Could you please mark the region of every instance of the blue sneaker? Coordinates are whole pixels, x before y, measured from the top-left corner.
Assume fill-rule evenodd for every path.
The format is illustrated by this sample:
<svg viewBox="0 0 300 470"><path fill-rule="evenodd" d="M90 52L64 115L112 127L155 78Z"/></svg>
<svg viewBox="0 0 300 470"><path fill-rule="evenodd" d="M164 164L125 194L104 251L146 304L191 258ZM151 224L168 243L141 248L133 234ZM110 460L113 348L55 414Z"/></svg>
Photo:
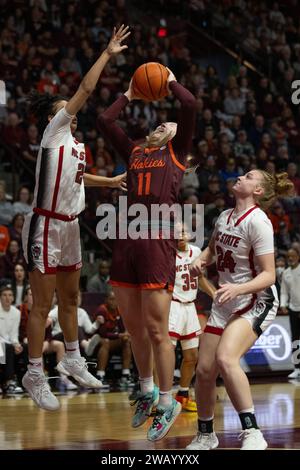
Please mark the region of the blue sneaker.
<svg viewBox="0 0 300 470"><path fill-rule="evenodd" d="M132 427L136 428L140 426L145 423L148 418L150 417L153 407L157 406L159 399L159 389L155 384L153 391L143 395L140 393L136 400L131 404L132 406L137 405L135 412L132 419Z"/></svg>
<svg viewBox="0 0 300 470"><path fill-rule="evenodd" d="M172 405L167 408L157 408L155 416L151 426L148 431L147 438L151 441L155 441L163 438L167 434L177 417L180 413L182 408L181 404L174 399L172 399Z"/></svg>

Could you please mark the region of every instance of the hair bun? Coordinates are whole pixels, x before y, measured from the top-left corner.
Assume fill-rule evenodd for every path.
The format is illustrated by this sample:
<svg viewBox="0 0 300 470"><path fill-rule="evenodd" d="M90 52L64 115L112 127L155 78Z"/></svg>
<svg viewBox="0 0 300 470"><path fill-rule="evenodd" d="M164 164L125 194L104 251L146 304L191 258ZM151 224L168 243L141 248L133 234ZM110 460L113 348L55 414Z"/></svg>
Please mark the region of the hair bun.
<svg viewBox="0 0 300 470"><path fill-rule="evenodd" d="M288 178L288 174L285 172L281 172L283 173L276 174L275 177L275 191L277 196L281 196L283 197L288 196L292 196L295 192L295 188L293 182Z"/></svg>

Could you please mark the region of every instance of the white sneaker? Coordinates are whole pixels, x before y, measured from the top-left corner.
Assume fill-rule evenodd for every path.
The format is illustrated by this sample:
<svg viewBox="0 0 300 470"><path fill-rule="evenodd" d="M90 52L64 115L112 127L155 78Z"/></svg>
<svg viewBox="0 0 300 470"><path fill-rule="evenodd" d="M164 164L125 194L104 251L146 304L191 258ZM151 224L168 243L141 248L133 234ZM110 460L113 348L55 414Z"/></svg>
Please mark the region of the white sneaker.
<svg viewBox="0 0 300 470"><path fill-rule="evenodd" d="M242 440L242 445L240 450L265 450L268 446L268 445L264 438L262 433L259 429L251 428L243 431L242 432L239 436L239 440Z"/></svg>
<svg viewBox="0 0 300 470"><path fill-rule="evenodd" d="M73 390L77 390L78 388L78 386L68 379L66 375L61 375L60 377L60 381L63 386L69 391Z"/></svg>
<svg viewBox="0 0 300 470"><path fill-rule="evenodd" d="M101 340L101 338L99 334L95 334L89 341L85 349L85 352L87 356L91 356L94 352L95 348L97 347Z"/></svg>
<svg viewBox="0 0 300 470"><path fill-rule="evenodd" d="M65 355L62 360L57 365L57 370L61 373L63 373L62 370L66 370L78 383L84 387L89 388L102 388L102 383L98 380L91 374L88 371L87 363L84 357L76 358L69 358Z"/></svg>
<svg viewBox="0 0 300 470"><path fill-rule="evenodd" d="M27 391L34 402L41 408L46 410L53 411L60 409L60 404L56 397L51 391L46 377L43 372L42 374L29 371L27 371L22 380L22 384Z"/></svg>
<svg viewBox="0 0 300 470"><path fill-rule="evenodd" d="M192 441L186 448L186 449L191 450L210 450L214 449L218 447L219 443L217 436L215 432L211 433L202 433L198 432L194 439Z"/></svg>
<svg viewBox="0 0 300 470"><path fill-rule="evenodd" d="M300 369L299 368L295 369L292 373L291 372L288 376L289 379L300 379Z"/></svg>

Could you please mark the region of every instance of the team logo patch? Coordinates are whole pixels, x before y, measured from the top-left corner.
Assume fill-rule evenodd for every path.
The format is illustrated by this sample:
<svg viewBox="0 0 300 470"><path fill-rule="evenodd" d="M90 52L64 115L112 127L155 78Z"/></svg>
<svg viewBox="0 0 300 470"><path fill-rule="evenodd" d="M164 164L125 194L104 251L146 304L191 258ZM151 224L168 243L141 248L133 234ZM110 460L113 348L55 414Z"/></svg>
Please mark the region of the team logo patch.
<svg viewBox="0 0 300 470"><path fill-rule="evenodd" d="M41 254L41 246L39 245L32 245L31 250L32 255L33 259L37 260L37 258L38 260Z"/></svg>
<svg viewBox="0 0 300 470"><path fill-rule="evenodd" d="M258 301L260 302L257 302L255 310L255 316L259 316L264 312L266 308L266 304L262 301Z"/></svg>

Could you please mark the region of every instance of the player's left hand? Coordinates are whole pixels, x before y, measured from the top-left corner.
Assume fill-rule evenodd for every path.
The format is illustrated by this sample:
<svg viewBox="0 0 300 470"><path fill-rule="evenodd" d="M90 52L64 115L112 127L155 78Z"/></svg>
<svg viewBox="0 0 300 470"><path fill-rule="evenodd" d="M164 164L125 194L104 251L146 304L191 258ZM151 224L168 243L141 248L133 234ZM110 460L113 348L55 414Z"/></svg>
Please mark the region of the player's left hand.
<svg viewBox="0 0 300 470"><path fill-rule="evenodd" d="M114 27L113 32L113 34L109 43L106 50L109 55L119 54L122 50L129 48L125 45L120 44L132 33L129 31L129 26L124 27L123 23L117 32L116 27Z"/></svg>
<svg viewBox="0 0 300 470"><path fill-rule="evenodd" d="M111 178L111 187L113 188L117 188L125 192L127 191L127 185L126 180L127 176L127 172L124 173L115 177Z"/></svg>
<svg viewBox="0 0 300 470"><path fill-rule="evenodd" d="M217 304L221 305L227 302L235 299L236 297L240 295L240 286L236 284L227 283L227 284L220 285L221 287L215 292L215 296L216 302Z"/></svg>

